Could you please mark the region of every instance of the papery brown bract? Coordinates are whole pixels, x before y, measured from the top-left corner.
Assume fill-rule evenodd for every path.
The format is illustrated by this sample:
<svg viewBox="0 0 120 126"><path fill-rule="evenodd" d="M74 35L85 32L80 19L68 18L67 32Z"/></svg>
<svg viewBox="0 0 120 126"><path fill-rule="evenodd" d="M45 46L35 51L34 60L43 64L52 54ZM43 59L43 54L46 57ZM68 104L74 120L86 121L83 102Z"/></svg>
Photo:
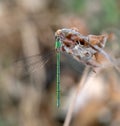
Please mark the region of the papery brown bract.
<svg viewBox="0 0 120 126"><path fill-rule="evenodd" d="M74 58L83 63L87 65L92 67L94 69L98 68L104 64L107 60L111 60L109 59L109 55L102 49L104 48L108 38L109 38L109 35L106 34L102 35L89 35L85 36L80 33L78 29L74 27L75 28L68 29L66 28L62 29L58 29L60 30L56 31L55 36L59 38L61 42L62 46L60 47L62 47L61 51L71 54Z"/></svg>

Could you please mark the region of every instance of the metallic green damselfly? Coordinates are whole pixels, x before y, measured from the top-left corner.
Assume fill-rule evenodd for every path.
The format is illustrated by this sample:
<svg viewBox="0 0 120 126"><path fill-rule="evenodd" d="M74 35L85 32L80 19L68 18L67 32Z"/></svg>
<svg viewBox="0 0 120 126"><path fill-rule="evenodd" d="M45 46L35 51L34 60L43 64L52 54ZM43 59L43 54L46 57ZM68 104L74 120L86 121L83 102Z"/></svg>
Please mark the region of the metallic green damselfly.
<svg viewBox="0 0 120 126"><path fill-rule="evenodd" d="M56 69L56 91L57 103L57 107L61 106L60 105L60 52L61 42L57 40L55 43L56 55L57 62Z"/></svg>

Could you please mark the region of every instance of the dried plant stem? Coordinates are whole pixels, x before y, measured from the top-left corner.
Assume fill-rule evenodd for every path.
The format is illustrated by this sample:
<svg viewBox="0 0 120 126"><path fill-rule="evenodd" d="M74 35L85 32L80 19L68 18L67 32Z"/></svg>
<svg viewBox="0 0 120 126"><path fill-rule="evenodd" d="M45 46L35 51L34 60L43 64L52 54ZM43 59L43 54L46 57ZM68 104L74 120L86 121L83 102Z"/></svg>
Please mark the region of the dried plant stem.
<svg viewBox="0 0 120 126"><path fill-rule="evenodd" d="M89 69L87 66L84 72L81 80L79 84L73 99L71 104L70 104L66 118L63 126L69 126L72 116L75 106L77 98L79 91L83 88L86 81L86 80L88 73Z"/></svg>

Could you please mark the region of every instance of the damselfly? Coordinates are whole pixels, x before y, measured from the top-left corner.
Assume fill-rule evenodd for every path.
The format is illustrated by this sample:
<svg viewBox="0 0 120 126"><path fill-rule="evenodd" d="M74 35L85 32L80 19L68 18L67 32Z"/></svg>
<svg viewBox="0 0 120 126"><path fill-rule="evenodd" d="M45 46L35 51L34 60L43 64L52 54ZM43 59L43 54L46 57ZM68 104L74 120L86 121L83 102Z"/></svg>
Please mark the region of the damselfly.
<svg viewBox="0 0 120 126"><path fill-rule="evenodd" d="M56 53L57 57L57 68L56 66L57 70L56 73L57 75L56 77L57 81L56 79L57 86L56 84L57 88L56 90L57 96L57 107L61 106L60 105L60 53L61 43L58 38L57 40L56 38L55 47L56 51L57 55Z"/></svg>
<svg viewBox="0 0 120 126"><path fill-rule="evenodd" d="M108 53L106 53L103 49L105 46L106 42L108 38L108 35L91 35L85 36L79 33L77 29L68 29L64 28L64 29L57 30L55 34L55 50L51 53L54 54L54 51L56 51L56 87L57 107L61 106L60 105L60 69L60 61L61 53L64 53L69 54L78 61L81 62L86 65L92 67L93 71L96 71L96 69L101 68L106 62L110 62L118 71L119 69L116 65L115 61L110 57ZM48 60L48 56L49 58L51 54L49 53L47 56L43 57L44 62L41 64L40 65L40 66L44 66L47 62ZM38 60L38 61L31 63L30 65L36 64L42 60ZM35 56L30 56L33 57ZM39 55L38 56L39 58Z"/></svg>

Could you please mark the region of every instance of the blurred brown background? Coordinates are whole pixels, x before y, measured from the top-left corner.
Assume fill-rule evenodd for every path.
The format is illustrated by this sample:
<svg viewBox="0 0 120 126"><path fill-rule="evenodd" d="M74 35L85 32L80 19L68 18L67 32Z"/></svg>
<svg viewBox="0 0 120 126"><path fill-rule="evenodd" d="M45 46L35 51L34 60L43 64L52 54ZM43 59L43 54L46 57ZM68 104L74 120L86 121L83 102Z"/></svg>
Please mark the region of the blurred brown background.
<svg viewBox="0 0 120 126"><path fill-rule="evenodd" d="M75 27L79 28L80 32L85 35L92 34L113 33L113 38L106 44L106 51L111 55L117 59L117 64L120 65L120 23L119 25L120 17L120 0L55 0L0 0L0 126L62 126L63 124L70 104L79 84L83 74L85 66L73 59L68 55L62 55L61 62L61 105L59 109L56 106L56 62L54 48L54 33L57 29ZM73 126L120 126L120 73L111 67L106 67L106 68L97 73L93 77L90 73L86 79L86 83L84 89L80 91L79 95L76 102L70 125Z"/></svg>

